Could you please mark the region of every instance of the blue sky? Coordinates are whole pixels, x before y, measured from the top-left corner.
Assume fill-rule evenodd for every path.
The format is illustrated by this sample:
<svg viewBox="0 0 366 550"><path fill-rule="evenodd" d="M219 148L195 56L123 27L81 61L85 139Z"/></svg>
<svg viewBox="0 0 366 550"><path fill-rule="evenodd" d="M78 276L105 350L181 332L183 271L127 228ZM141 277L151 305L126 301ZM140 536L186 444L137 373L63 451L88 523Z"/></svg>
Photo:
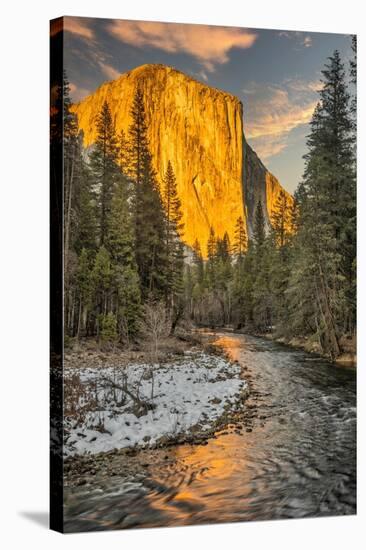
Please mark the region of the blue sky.
<svg viewBox="0 0 366 550"><path fill-rule="evenodd" d="M306 151L306 136L309 130L308 123L317 100L322 68L328 57L335 49L339 50L348 70L348 63L351 56L350 36L338 34L191 25L67 17L65 21L65 68L71 84L72 100L77 101L90 94L104 81L115 79L122 73L146 63L160 63L172 66L211 86L230 92L242 100L244 109L244 131L247 139L267 167L280 181L287 190L293 192L300 181L304 166L302 157Z"/></svg>

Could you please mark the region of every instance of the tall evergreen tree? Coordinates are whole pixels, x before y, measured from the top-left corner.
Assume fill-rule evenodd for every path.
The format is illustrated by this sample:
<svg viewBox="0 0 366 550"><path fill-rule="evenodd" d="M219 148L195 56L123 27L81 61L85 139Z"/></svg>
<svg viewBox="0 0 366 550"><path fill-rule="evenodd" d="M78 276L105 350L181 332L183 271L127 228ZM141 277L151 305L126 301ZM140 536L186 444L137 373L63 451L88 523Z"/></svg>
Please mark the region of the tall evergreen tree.
<svg viewBox="0 0 366 550"><path fill-rule="evenodd" d="M215 283L216 271L216 261L217 241L213 227L211 225L210 229L209 238L207 244L207 255L206 272L206 276L208 284L212 287Z"/></svg>
<svg viewBox="0 0 366 550"><path fill-rule="evenodd" d="M190 309L191 318L200 324L203 320L203 314L202 307L204 295L205 279L205 271L204 262L199 241L196 239L192 247L193 257L193 264L191 272L192 282L192 287Z"/></svg>
<svg viewBox="0 0 366 550"><path fill-rule="evenodd" d="M235 234L234 232L235 237L234 242L233 251L239 261L243 258L243 257L247 247L247 235L245 225L242 217L240 216L237 220L235 227Z"/></svg>
<svg viewBox="0 0 366 550"><path fill-rule="evenodd" d="M165 295L167 262L165 243L165 233L166 219L154 169L153 169L151 156L149 150L144 104L142 91L138 88L135 94L131 111L132 121L129 130L129 175L134 185L133 200L134 227L135 237L135 251L141 285L142 295L145 299L149 295L156 298Z"/></svg>
<svg viewBox="0 0 366 550"><path fill-rule="evenodd" d="M82 248L79 260L77 274L77 278L78 300L79 304L78 311L78 318L76 334L78 338L82 335L86 333L87 320L92 298L91 262L90 255L86 248Z"/></svg>
<svg viewBox="0 0 366 550"><path fill-rule="evenodd" d="M354 87L354 94L352 99L351 108L351 112L353 116L353 123L356 130L357 124L357 35L352 35L351 41L351 45L353 57L350 61L350 76L351 82Z"/></svg>
<svg viewBox="0 0 366 550"><path fill-rule="evenodd" d="M95 193L93 189L93 176L89 166L82 160L80 176L78 183L77 192L74 197L75 219L73 226L72 237L72 245L77 254L80 254L83 248L95 254L98 240L98 219L97 203Z"/></svg>
<svg viewBox="0 0 366 550"><path fill-rule="evenodd" d="M136 333L140 311L140 291L134 247L134 236L132 218L129 208L129 198L126 177L121 173L117 182L111 204L111 208L108 240L106 244L111 256L112 276L115 293L115 306L118 331L120 335L128 340Z"/></svg>
<svg viewBox="0 0 366 550"><path fill-rule="evenodd" d="M92 287L94 296L95 312L97 326L100 326L100 319L111 311L111 299L112 277L112 267L109 253L103 245L99 250L95 258L94 264L91 275Z"/></svg>
<svg viewBox="0 0 366 550"><path fill-rule="evenodd" d="M227 232L225 232L222 239L217 239L215 259L215 270L214 285L213 289L216 300L219 302L222 314L222 324L224 325L231 322L232 302L232 276L231 249L230 240Z"/></svg>
<svg viewBox="0 0 366 550"><path fill-rule="evenodd" d="M337 49L322 72L324 79L324 86L321 92L321 127L317 146L320 150L324 164L324 176L323 185L328 202L327 210L336 240L335 245L335 252L340 258L340 272L338 276L345 279L345 285L341 284L341 292L345 292L346 303L342 303L342 315L345 321L345 331L353 330L355 325L355 299L354 295L355 283L356 237L356 181L353 128L350 112L350 96L347 89L344 66Z"/></svg>
<svg viewBox="0 0 366 550"><path fill-rule="evenodd" d="M215 257L216 253L216 247L217 243L214 230L212 226L210 228L209 238L207 244L207 256L209 261L213 261Z"/></svg>
<svg viewBox="0 0 366 550"><path fill-rule="evenodd" d="M310 330L317 335L320 345L332 357L336 357L340 352L339 334L352 332L355 325L354 284L355 240L356 236L355 219L355 178L351 131L352 127L349 108L349 95L346 88L344 67L336 50L323 71L323 88L320 92L320 101L314 113L311 125L311 132L307 142L308 152L305 158L306 165L303 181L299 189L299 221L298 232L295 240L294 261L288 292L289 299L292 309L292 325ZM299 298L302 302L300 308L298 303Z"/></svg>
<svg viewBox="0 0 366 550"><path fill-rule="evenodd" d="M181 237L183 230L181 202L178 195L177 184L172 165L170 161L168 161L167 169L165 175L163 183L163 201L165 209L166 221L165 240L167 263L167 272L166 301L172 302L171 305L175 302L174 298L182 292L183 262L184 258L184 251Z"/></svg>
<svg viewBox="0 0 366 550"><path fill-rule="evenodd" d="M95 180L95 186L98 200L99 216L99 238L100 246L103 246L108 238L109 224L111 205L115 181L119 177L120 171L118 164L118 153L117 140L110 110L108 103L104 101L96 122L96 127L97 135L93 150L90 155L90 164Z"/></svg>
<svg viewBox="0 0 366 550"><path fill-rule="evenodd" d="M121 170L124 175L128 177L129 171L129 146L127 137L123 129L122 129L118 137L118 163Z"/></svg>
<svg viewBox="0 0 366 550"><path fill-rule="evenodd" d="M287 197L284 191L281 190L277 199L275 203L273 211L271 215L271 226L276 242L280 249L283 249L288 239L291 234L292 218L292 210L289 205Z"/></svg>
<svg viewBox="0 0 366 550"><path fill-rule="evenodd" d="M291 248L293 236L296 212L295 207L289 205L287 197L285 193L281 191L275 203L271 218L271 229L268 241L268 254L270 259L269 270L269 288L272 296L271 313L271 317L275 327L275 331L277 335L286 335L286 329L288 322L288 310L286 296L286 291L291 269Z"/></svg>
<svg viewBox="0 0 366 550"><path fill-rule="evenodd" d="M196 282L200 284L198 285L203 285L204 279L204 263L202 255L200 243L199 243L198 239L195 239L195 241L193 245L193 262L196 268Z"/></svg>

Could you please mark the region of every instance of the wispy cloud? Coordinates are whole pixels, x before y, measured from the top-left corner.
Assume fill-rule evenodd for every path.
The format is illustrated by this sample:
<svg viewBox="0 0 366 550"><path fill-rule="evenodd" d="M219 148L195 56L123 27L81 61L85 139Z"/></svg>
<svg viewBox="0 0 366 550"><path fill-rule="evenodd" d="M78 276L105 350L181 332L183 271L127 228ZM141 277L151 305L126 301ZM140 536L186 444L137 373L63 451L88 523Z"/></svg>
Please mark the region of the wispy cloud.
<svg viewBox="0 0 366 550"><path fill-rule="evenodd" d="M290 78L284 81L285 86L291 91L297 92L302 94L309 95L313 92L314 93L318 92L322 87L321 79L317 80L312 80L308 81L301 79L294 78L290 79Z"/></svg>
<svg viewBox="0 0 366 550"><path fill-rule="evenodd" d="M64 17L64 30L85 39L94 40L94 32L88 20L88 19L79 18L75 17Z"/></svg>
<svg viewBox="0 0 366 550"><path fill-rule="evenodd" d="M202 70L197 73L196 74L198 78L206 82L208 82L208 77L207 73L203 70Z"/></svg>
<svg viewBox="0 0 366 550"><path fill-rule="evenodd" d="M311 47L312 45L312 37L309 35L303 32L297 31L279 31L278 34L279 37L284 38L291 40L293 40L297 46L301 46L307 48Z"/></svg>
<svg viewBox="0 0 366 550"><path fill-rule="evenodd" d="M72 50L73 55L77 57L94 69L99 69L106 79L113 80L119 77L121 73L114 67L111 63L112 56L108 53L104 53L100 48L97 42L93 40L87 40L87 48L81 47L74 47Z"/></svg>
<svg viewBox="0 0 366 550"><path fill-rule="evenodd" d="M288 79L280 86L268 85L264 86L253 82L243 90L244 97L247 96L247 101L244 100L245 123L246 135L258 154L265 160L278 154L287 147L291 131L308 123L311 119L317 101L316 90L320 88L320 83L316 81L306 81L299 79Z"/></svg>
<svg viewBox="0 0 366 550"><path fill-rule="evenodd" d="M208 71L214 71L216 65L226 63L229 59L229 52L234 48L246 49L251 47L258 37L253 31L232 27L222 27L168 23L115 20L106 27L111 35L123 42L139 47L144 47L148 46L160 49L170 53L180 52L189 54L196 58L201 65Z"/></svg>
<svg viewBox="0 0 366 550"><path fill-rule="evenodd" d="M72 99L73 102L78 102L88 95L90 95L91 91L90 90L85 88L79 87L75 84L71 82L70 82L69 86L70 90L70 95Z"/></svg>
<svg viewBox="0 0 366 550"><path fill-rule="evenodd" d="M120 75L121 73L111 65L101 62L100 61L99 65L103 73L108 79L113 80L117 79Z"/></svg>

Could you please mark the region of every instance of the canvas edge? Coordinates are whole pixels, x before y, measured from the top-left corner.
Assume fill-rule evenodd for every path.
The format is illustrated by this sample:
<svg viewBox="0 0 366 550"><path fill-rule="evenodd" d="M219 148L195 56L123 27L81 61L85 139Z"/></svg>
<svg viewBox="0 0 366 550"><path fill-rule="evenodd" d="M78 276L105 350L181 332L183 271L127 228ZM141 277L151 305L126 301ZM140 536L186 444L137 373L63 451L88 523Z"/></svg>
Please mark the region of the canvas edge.
<svg viewBox="0 0 366 550"><path fill-rule="evenodd" d="M63 92L63 69L64 17L59 17L50 21L50 221L50 375L50 506L49 525L50 529L63 533L64 529L63 490Z"/></svg>

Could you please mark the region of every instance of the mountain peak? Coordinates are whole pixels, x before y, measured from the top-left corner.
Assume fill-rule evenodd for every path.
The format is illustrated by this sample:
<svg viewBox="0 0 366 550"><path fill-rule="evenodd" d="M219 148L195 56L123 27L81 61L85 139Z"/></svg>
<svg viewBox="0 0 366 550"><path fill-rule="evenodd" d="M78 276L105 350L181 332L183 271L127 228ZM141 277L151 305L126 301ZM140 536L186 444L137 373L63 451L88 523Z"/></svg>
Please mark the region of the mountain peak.
<svg viewBox="0 0 366 550"><path fill-rule="evenodd" d="M96 92L73 107L84 135L84 145L90 146L96 139L96 120L104 101L108 102L117 132L123 131L127 134L131 120L130 115L133 98L138 87L142 88L150 147L155 168L161 184L169 160L176 174L178 193L182 204L184 228L183 240L191 246L197 238L205 255L211 226L217 237L222 237L226 231L233 242L235 234L235 224L240 216L245 221L250 235L255 208L259 198L266 207L265 214L268 222L274 203L274 198L282 188L266 169L245 141L243 130L242 105L238 98L226 92L218 90L200 82L173 67L159 64L145 64L123 74L116 80L104 83Z"/></svg>

